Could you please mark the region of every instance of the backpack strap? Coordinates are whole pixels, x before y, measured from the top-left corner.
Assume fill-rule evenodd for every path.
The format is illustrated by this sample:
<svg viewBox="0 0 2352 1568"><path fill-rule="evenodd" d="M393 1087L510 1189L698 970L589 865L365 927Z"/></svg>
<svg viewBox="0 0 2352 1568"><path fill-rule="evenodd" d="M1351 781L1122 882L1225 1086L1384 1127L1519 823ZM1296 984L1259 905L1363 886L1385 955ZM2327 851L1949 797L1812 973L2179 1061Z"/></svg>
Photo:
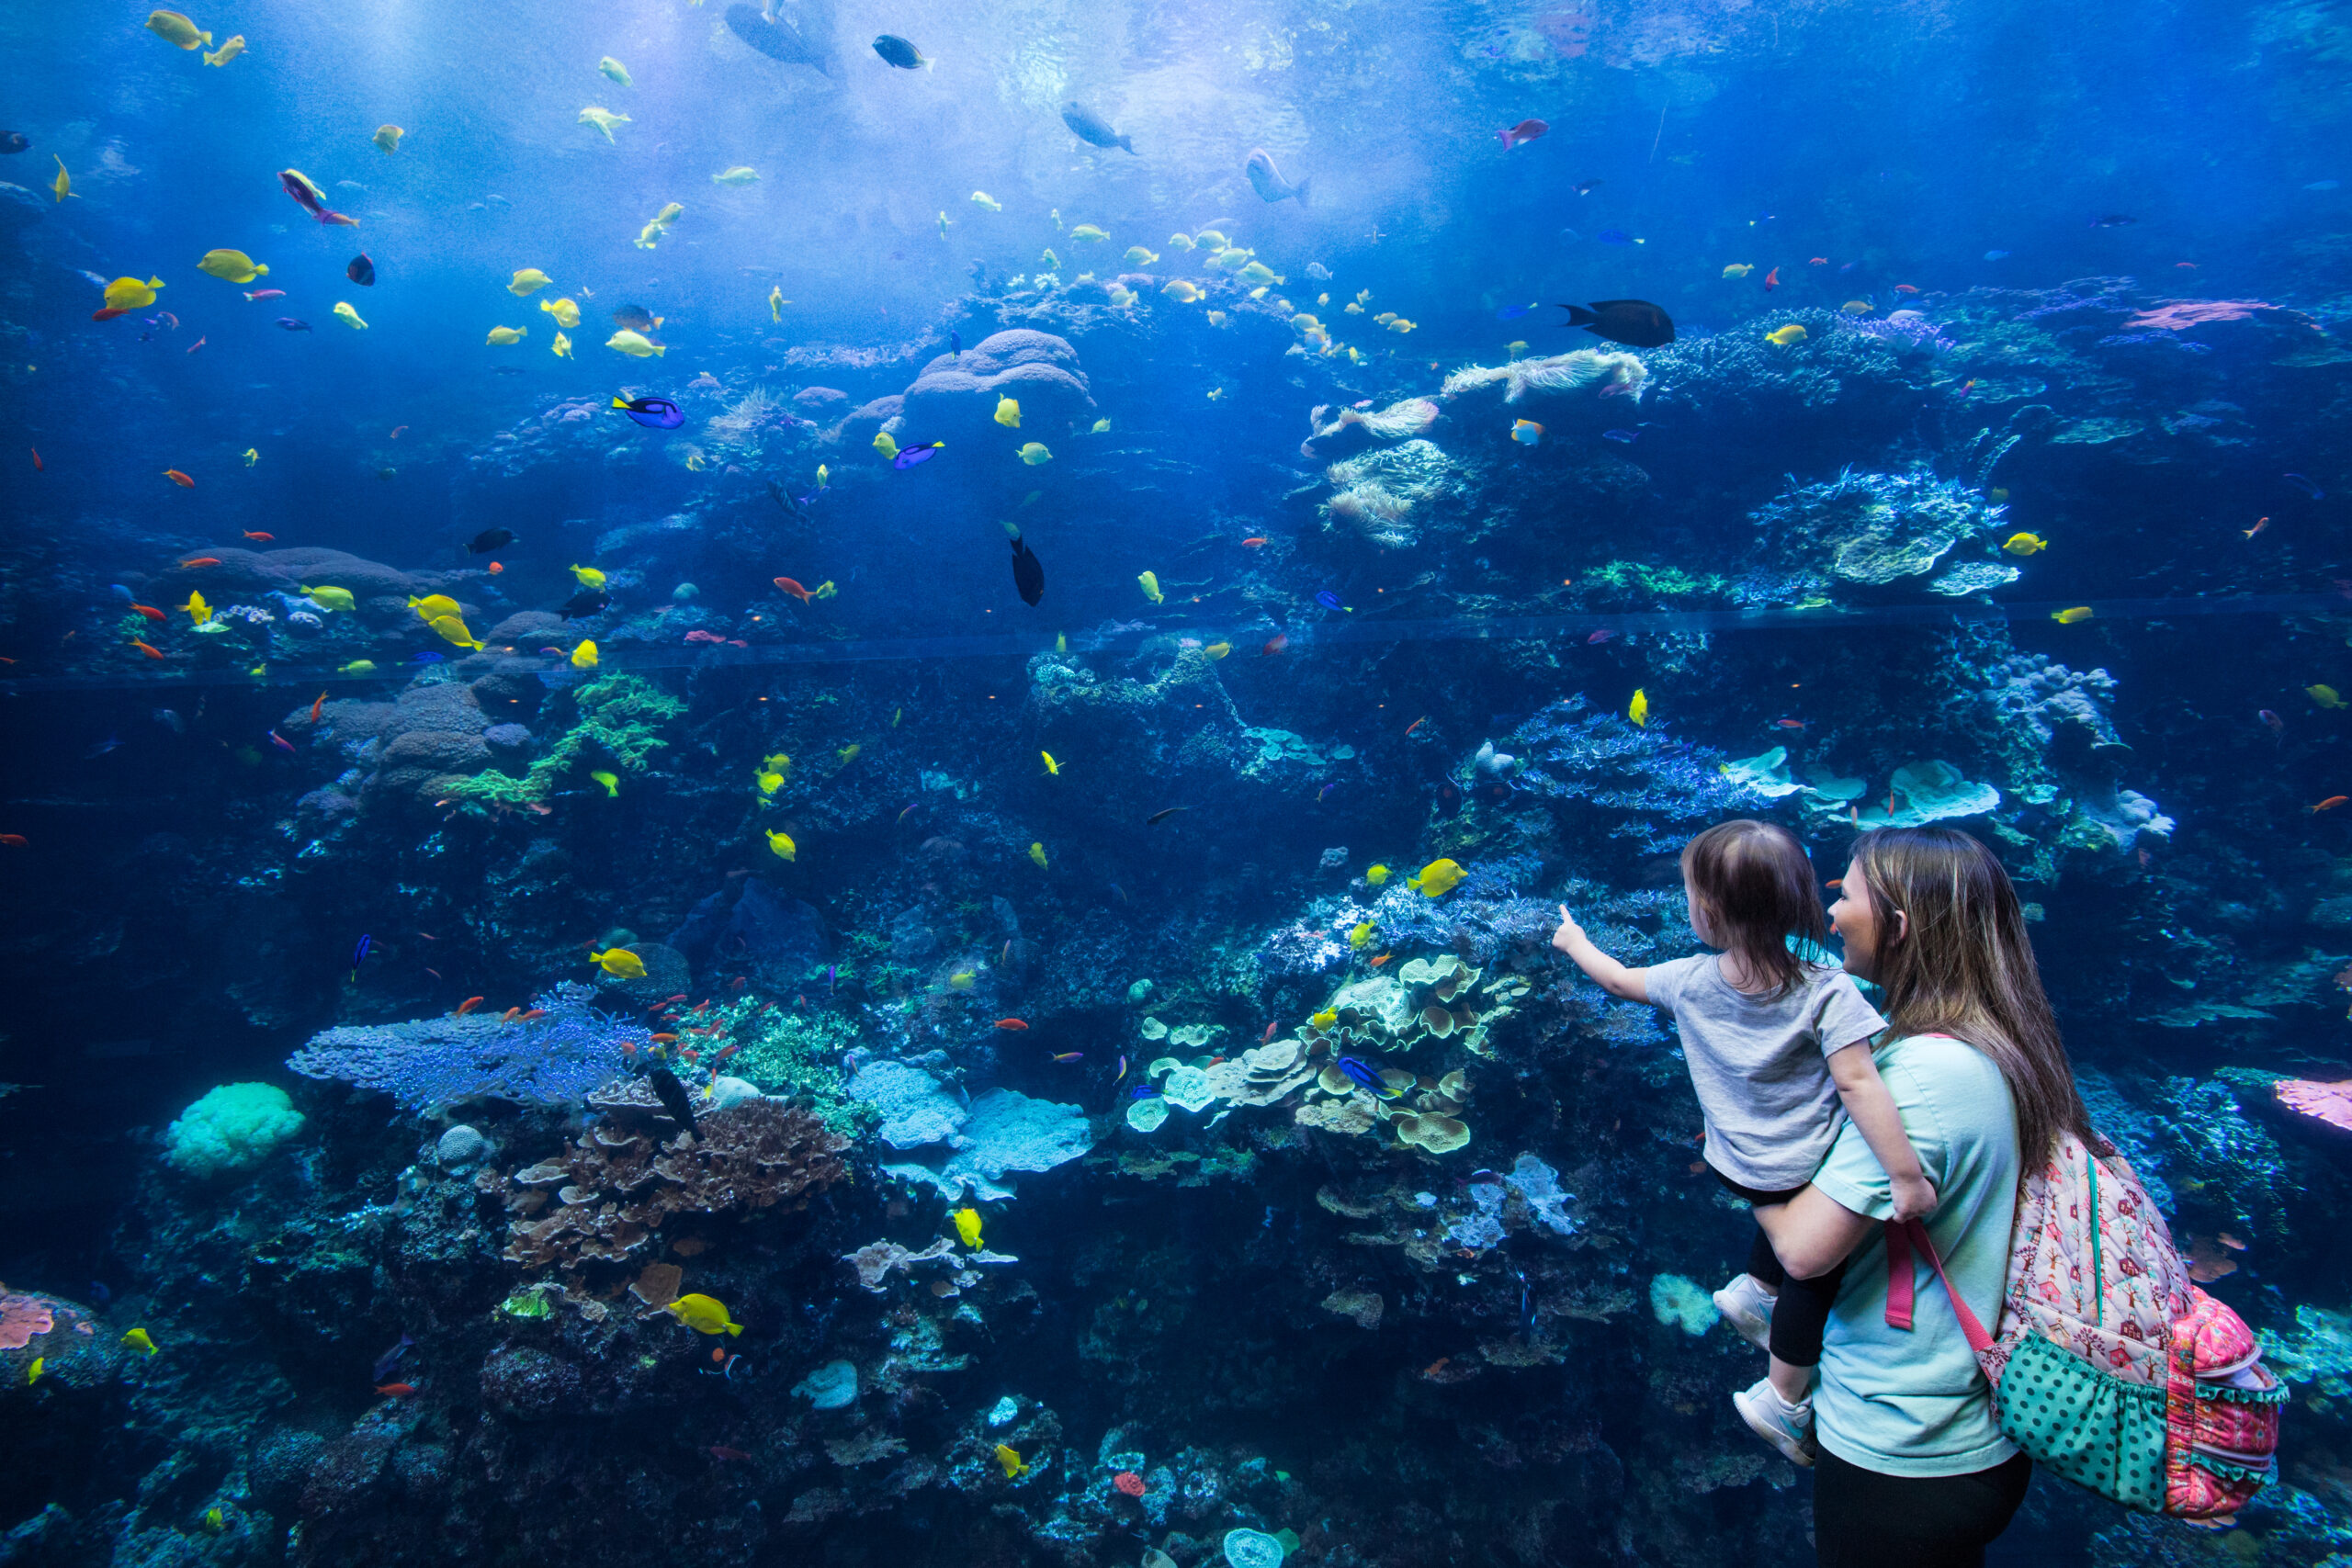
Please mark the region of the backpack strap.
<svg viewBox="0 0 2352 1568"><path fill-rule="evenodd" d="M1914 1247L1924 1252L1950 1297L1961 1326L1972 1349L1980 1359L1994 1348L1994 1340L1950 1280L1930 1237L1918 1220L1885 1223L1885 1236L1889 1274L1885 1321L1890 1326L1907 1331L1913 1328L1913 1306L1916 1265L1913 1254Z"/></svg>

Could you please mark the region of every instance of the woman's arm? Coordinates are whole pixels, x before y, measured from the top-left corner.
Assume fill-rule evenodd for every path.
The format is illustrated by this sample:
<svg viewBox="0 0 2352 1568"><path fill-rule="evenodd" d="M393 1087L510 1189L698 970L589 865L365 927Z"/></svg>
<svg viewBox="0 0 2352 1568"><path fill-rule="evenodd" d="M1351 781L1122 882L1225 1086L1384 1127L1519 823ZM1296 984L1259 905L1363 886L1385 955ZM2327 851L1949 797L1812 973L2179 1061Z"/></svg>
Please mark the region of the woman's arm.
<svg viewBox="0 0 2352 1568"><path fill-rule="evenodd" d="M1613 996L1645 1004L1649 1001L1645 981L1645 970L1630 968L1598 949L1570 915L1563 903L1560 907L1561 925L1553 938L1553 945L1571 958L1586 975Z"/></svg>
<svg viewBox="0 0 2352 1568"><path fill-rule="evenodd" d="M1809 1184L1787 1203L1755 1207L1752 1212L1787 1273L1800 1279L1814 1279L1832 1270L1870 1236L1880 1223L1848 1209Z"/></svg>

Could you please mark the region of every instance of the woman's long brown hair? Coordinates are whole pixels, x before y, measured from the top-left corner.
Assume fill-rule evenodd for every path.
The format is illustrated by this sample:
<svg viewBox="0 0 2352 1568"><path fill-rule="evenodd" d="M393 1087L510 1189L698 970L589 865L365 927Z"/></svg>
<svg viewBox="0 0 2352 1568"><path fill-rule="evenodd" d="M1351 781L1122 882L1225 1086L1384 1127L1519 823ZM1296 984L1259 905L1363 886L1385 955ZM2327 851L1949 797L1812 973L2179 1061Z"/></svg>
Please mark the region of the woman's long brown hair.
<svg viewBox="0 0 2352 1568"><path fill-rule="evenodd" d="M2095 1150L2104 1146L2093 1133L2039 974L2014 888L1996 856L1977 840L1954 829L1871 829L1853 846L1880 936L1876 979L1886 994L1882 1008L1895 1037L1941 1033L1963 1040L1996 1063L2010 1090L2017 1116L2023 1175L2041 1169L2061 1132L2073 1132Z"/></svg>

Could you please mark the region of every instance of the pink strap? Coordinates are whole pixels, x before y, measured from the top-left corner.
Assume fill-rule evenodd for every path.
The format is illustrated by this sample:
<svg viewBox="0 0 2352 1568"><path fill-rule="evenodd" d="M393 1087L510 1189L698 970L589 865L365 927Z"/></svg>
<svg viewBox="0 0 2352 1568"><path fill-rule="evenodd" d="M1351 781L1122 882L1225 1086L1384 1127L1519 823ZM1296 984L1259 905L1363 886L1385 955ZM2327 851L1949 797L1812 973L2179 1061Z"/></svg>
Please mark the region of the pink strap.
<svg viewBox="0 0 2352 1568"><path fill-rule="evenodd" d="M1980 1357L1991 1350L1995 1342L1956 1289L1951 1286L1934 1245L1919 1221L1886 1222L1885 1235L1889 1272L1885 1320L1889 1326L1907 1331L1914 1326L1914 1246L1924 1251L1947 1292L1972 1350Z"/></svg>

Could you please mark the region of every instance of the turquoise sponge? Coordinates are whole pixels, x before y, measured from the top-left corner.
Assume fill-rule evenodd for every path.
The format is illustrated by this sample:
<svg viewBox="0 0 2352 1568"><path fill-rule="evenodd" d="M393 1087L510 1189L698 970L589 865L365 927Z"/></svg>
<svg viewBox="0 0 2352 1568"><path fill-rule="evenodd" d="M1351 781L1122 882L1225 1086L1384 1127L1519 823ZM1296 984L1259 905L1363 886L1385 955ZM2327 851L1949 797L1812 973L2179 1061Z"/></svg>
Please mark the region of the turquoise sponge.
<svg viewBox="0 0 2352 1568"><path fill-rule="evenodd" d="M250 1168L301 1129L304 1120L283 1090L264 1083L237 1083L217 1086L194 1102L165 1130L164 1158L178 1170L199 1177Z"/></svg>

